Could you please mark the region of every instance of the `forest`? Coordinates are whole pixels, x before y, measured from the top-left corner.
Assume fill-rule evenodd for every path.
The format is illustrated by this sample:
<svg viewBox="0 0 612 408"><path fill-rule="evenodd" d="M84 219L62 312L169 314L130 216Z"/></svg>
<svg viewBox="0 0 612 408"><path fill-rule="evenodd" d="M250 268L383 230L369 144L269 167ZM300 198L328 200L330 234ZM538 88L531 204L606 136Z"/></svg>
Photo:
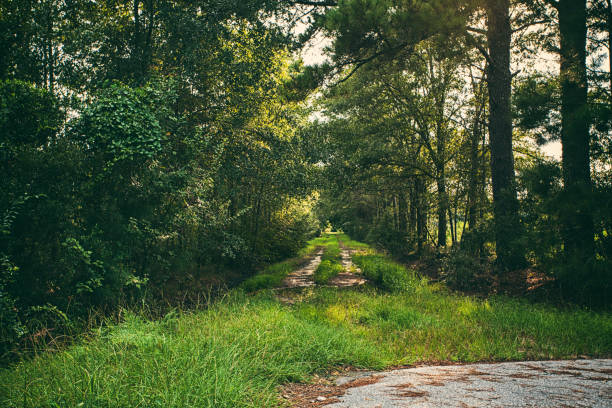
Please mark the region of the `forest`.
<svg viewBox="0 0 612 408"><path fill-rule="evenodd" d="M612 239L612 0L0 0L0 363L19 383L19 372L50 351L68 350L104 327L143 328L147 321L161 328L179 314L203 310L212 326L249 324L239 305L264 316L275 301L269 291L321 249L327 270L313 279L319 284L342 272L339 250L367 251L352 257L370 283L362 302L385 302L376 291L388 292L404 303L401 293L446 293L440 310L457 302L500 302L497 312L545 310L565 329L580 320L602 338L576 348L553 345L520 352L481 354L471 349L409 355L414 359L469 361L612 354ZM339 350L363 348L361 355L334 355L294 375L278 374L274 381L303 380L314 371L339 364L382 368L408 357L391 353L382 360L353 336ZM272 404L258 392L255 396L159 403L173 406L235 406L242 397L255 407ZM78 400L60 400L50 392L48 402L22 399L0 390L0 401L10 406L77 406ZM156 406L147 394L138 401L87 400L86 406ZM351 295L322 291L315 302L348 302ZM261 385L268 393L278 382ZM296 314L310 317L304 305Z"/></svg>

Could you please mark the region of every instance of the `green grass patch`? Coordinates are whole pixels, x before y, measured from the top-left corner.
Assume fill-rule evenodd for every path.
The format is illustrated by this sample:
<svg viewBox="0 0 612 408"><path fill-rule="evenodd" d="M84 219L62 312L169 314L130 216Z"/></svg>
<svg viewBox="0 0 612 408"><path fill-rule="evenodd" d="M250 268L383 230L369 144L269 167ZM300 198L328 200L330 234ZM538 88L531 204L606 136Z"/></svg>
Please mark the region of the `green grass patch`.
<svg viewBox="0 0 612 408"><path fill-rule="evenodd" d="M417 277L416 272L392 260L385 255L377 252L369 247L367 244L352 240L347 235L343 234L338 238L347 247L356 251L352 255L353 262L359 267L366 278L380 288L386 291L392 292L413 291L422 286L427 284L427 282Z"/></svg>
<svg viewBox="0 0 612 408"><path fill-rule="evenodd" d="M257 407L278 405L276 388L281 383L305 380L311 375L341 364L381 368L386 364L385 356L379 354L376 346L369 344L357 334L324 321L305 319L290 308L265 295L247 298L236 292L231 298L217 304L207 311L191 314L175 314L156 322L148 322L134 315L127 315L124 324L100 330L91 339L62 352L44 354L31 361L0 371L0 406L7 407Z"/></svg>
<svg viewBox="0 0 612 408"><path fill-rule="evenodd" d="M313 239L307 242L305 247L299 251L298 256L300 257L309 256L313 254L318 248L327 246L333 242L337 242L336 236L332 234L324 234L321 236Z"/></svg>
<svg viewBox="0 0 612 408"><path fill-rule="evenodd" d="M281 304L266 292L247 297L238 292L205 311L192 314L174 314L153 323L128 313L123 324L99 330L79 344L61 352L42 354L34 359L0 371L0 407L247 407L276 406L277 385L288 382L307 380L314 373L320 373L334 366L345 364L375 369L396 365L423 362L458 361L462 362L576 358L581 355L609 358L612 354L612 316L579 309L564 310L501 297L484 300L451 294L443 290L422 286L411 292L385 293L373 288L359 289L318 288L309 299L292 307Z"/></svg>
<svg viewBox="0 0 612 408"><path fill-rule="evenodd" d="M325 244L324 252L322 256L322 261L339 262L341 259L341 250L336 236L332 235L330 240Z"/></svg>
<svg viewBox="0 0 612 408"><path fill-rule="evenodd" d="M342 256L341 255L341 249L338 240L338 234L330 234L324 248L324 252L321 258L321 262L315 271L313 280L318 284L326 284L331 279L341 273L344 269L341 263Z"/></svg>
<svg viewBox="0 0 612 408"><path fill-rule="evenodd" d="M331 288L320 288L309 302L300 304L297 310L304 318L336 324L341 329L347 329L367 340L369 344L376 344L381 353L393 355L394 364L411 364L421 362L451 361L460 362L554 359L576 358L581 355L609 358L612 354L612 315L600 314L581 309L560 310L549 306L531 304L525 301L500 297L484 300L451 294L446 291L425 286L419 286L412 292L383 293L373 288L362 290L346 290Z"/></svg>
<svg viewBox="0 0 612 408"><path fill-rule="evenodd" d="M336 276L344 270L343 266L337 262L333 262L329 260L323 260L319 265L315 271L314 275L314 279L315 283L320 284L326 284L331 279Z"/></svg>
<svg viewBox="0 0 612 408"><path fill-rule="evenodd" d="M383 255L377 254L354 254L353 259L354 263L361 269L364 276L378 286L385 290L395 292L413 290L424 283L416 277L415 271L410 270L399 264L392 261Z"/></svg>
<svg viewBox="0 0 612 408"><path fill-rule="evenodd" d="M370 247L368 244L353 240L348 235L344 234L339 234L337 237L344 245L345 246L352 249L366 249Z"/></svg>
<svg viewBox="0 0 612 408"><path fill-rule="evenodd" d="M268 266L261 272L247 279L241 283L240 287L249 292L264 289L276 287L280 285L285 277L297 267L302 260L295 258Z"/></svg>

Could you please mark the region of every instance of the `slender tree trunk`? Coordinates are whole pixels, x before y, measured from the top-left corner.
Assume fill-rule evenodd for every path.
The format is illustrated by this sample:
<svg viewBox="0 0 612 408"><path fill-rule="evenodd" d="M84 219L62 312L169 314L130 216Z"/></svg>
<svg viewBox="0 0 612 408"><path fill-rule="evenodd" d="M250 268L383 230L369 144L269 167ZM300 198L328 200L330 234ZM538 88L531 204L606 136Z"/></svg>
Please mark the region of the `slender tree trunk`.
<svg viewBox="0 0 612 408"><path fill-rule="evenodd" d="M447 236L447 224L448 202L447 194L446 189L446 181L445 177L444 166L438 170L437 184L438 206L437 217L438 215L438 226L437 243L440 248L446 246Z"/></svg>
<svg viewBox="0 0 612 408"><path fill-rule="evenodd" d="M423 196L425 191L425 187L422 179L418 177L415 181L416 199L417 234L417 249L420 253L427 238L427 231L426 227L427 217L427 212L424 205L424 200Z"/></svg>
<svg viewBox="0 0 612 408"><path fill-rule="evenodd" d="M482 165L479 152L480 148L480 142L484 133L482 128L484 109L486 103L483 99L485 95L483 85L483 81L477 84L473 82L473 90L477 98L477 105L472 124L472 129L469 141L469 166L467 212L466 222L470 230L475 228L477 220L477 213L479 197L478 187L480 183L481 165Z"/></svg>
<svg viewBox="0 0 612 408"><path fill-rule="evenodd" d="M475 121L470 139L469 152L469 162L470 164L468 186L468 203L467 212L468 216L467 222L469 226L469 229L473 229L476 224L478 193L479 171L480 163L478 155L480 136L480 126L476 123L479 119L478 117L473 120Z"/></svg>
<svg viewBox="0 0 612 408"><path fill-rule="evenodd" d="M494 221L497 259L497 263L501 271L516 269L525 265L524 256L517 243L520 235L520 225L518 215L518 203L516 191L514 165L512 146L512 125L510 100L511 96L510 52L511 38L511 30L509 14L509 0L487 0L487 11L488 27L487 36L490 60L488 75L489 103L490 107L489 126L491 157L491 170L493 193Z"/></svg>
<svg viewBox="0 0 612 408"><path fill-rule="evenodd" d="M562 222L563 236L566 254L574 259L585 260L592 256L594 249L593 221L589 211L588 204L591 192L590 163L590 141L587 96L586 49L586 0L562 0L558 3L560 39L560 71L562 102L561 110L562 118L562 129L561 134L564 189L567 197Z"/></svg>
<svg viewBox="0 0 612 408"><path fill-rule="evenodd" d="M609 97L612 102L612 0L607 0L607 17L608 39L608 46L609 68L609 74L610 90L609 88L610 93Z"/></svg>
<svg viewBox="0 0 612 408"><path fill-rule="evenodd" d="M449 206L448 210L449 228L450 226L451 240L452 244L455 244L456 240L456 235L455 237L456 230L456 225L454 225L454 221L453 212Z"/></svg>
<svg viewBox="0 0 612 408"><path fill-rule="evenodd" d="M393 223L393 227L394 231L399 231L399 220L398 209L397 198L394 194L392 197Z"/></svg>
<svg viewBox="0 0 612 408"><path fill-rule="evenodd" d="M398 217L399 231L405 236L407 233L408 226L407 221L407 215L408 205L405 192L399 193L398 202Z"/></svg>
<svg viewBox="0 0 612 408"><path fill-rule="evenodd" d="M418 241L417 224L417 210L418 204L417 197L416 180L412 180L410 187L410 197L409 195L410 206L408 228L409 238L413 246Z"/></svg>

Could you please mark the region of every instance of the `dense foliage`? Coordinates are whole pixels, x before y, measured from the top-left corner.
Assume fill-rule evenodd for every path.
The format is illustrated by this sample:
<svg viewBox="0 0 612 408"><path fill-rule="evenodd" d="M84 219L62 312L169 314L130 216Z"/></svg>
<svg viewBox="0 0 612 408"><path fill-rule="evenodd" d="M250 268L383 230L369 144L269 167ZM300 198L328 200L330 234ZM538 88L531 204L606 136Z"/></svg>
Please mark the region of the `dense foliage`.
<svg viewBox="0 0 612 408"><path fill-rule="evenodd" d="M105 310L141 299L168 302L196 298L208 287L231 284L258 266L295 255L318 226L309 209L313 206L312 186L318 171L306 157L300 129L309 112L283 87L290 79L289 56L290 43L280 27L266 22L279 5L262 1L210 3L205 9L189 2L112 2L2 2L0 8L2 63L0 69L0 215L2 220L0 294L1 355L20 339L23 345L44 341L76 328L92 309Z"/></svg>

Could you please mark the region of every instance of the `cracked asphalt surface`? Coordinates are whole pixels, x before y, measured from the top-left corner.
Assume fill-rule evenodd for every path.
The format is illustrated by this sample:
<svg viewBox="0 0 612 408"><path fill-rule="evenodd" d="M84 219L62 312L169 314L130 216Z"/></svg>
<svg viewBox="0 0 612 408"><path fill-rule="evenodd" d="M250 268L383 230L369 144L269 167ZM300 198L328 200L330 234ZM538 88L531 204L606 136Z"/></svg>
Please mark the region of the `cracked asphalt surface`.
<svg viewBox="0 0 612 408"><path fill-rule="evenodd" d="M597 408L612 407L612 359L599 359L597 360L580 360L492 363L445 366L430 366L395 370L376 374L376 381L365 385L347 389L344 395L337 397L339 401L325 406L340 408L437 407L588 407ZM351 381L351 377L339 377L336 384Z"/></svg>

